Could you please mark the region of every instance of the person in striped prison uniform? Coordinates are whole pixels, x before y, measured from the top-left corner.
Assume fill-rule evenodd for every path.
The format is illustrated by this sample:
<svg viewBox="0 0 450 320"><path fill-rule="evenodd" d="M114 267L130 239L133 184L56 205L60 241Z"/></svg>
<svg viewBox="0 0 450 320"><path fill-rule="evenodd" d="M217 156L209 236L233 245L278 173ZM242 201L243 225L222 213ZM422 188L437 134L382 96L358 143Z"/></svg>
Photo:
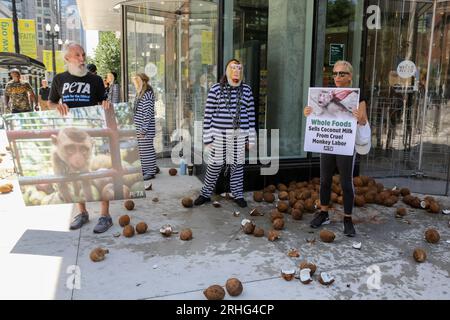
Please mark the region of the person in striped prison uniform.
<svg viewBox="0 0 450 320"><path fill-rule="evenodd" d="M144 181L148 181L154 179L157 171L156 158L156 154L154 146L154 139L156 134L155 129L155 98L153 90L149 83L150 79L146 74L141 73L136 75L133 79L134 84L136 88L136 98L134 104L134 122L136 127L140 157L143 171Z"/></svg>
<svg viewBox="0 0 450 320"><path fill-rule="evenodd" d="M256 142L255 125L255 111L254 100L251 87L243 83L243 66L238 60L234 59L227 63L226 74L218 84L213 85L209 92L205 109L203 139L209 153L208 166L203 187L200 196L195 200L194 205L199 206L211 201L211 197L224 164L226 167L225 176L230 176L230 188L236 203L243 208L247 207L247 203L244 199L243 187L245 156L245 149L253 148Z"/></svg>

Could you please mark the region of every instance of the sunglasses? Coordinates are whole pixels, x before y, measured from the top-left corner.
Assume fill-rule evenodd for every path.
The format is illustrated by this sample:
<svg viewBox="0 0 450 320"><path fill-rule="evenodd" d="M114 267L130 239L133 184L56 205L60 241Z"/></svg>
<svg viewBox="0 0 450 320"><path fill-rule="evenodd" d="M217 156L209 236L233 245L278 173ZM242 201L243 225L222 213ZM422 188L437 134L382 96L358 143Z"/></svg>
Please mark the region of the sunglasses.
<svg viewBox="0 0 450 320"><path fill-rule="evenodd" d="M242 65L240 64L231 64L230 67L233 71L234 70L241 71L242 69Z"/></svg>
<svg viewBox="0 0 450 320"><path fill-rule="evenodd" d="M341 71L342 72L333 72L333 76L334 78L339 77L344 77L350 75L350 73L349 72L345 72Z"/></svg>

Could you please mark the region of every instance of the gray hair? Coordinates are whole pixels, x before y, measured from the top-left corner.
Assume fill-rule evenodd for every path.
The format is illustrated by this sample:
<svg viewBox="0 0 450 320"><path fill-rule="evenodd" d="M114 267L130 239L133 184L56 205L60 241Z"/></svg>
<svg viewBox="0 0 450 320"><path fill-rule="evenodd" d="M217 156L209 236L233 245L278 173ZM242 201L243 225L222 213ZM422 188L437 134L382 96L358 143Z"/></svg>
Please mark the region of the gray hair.
<svg viewBox="0 0 450 320"><path fill-rule="evenodd" d="M78 47L84 50L84 48L78 43L74 42L70 42L66 44L65 44L63 48L63 56L65 61L67 61L66 57L67 57L70 51L73 47Z"/></svg>

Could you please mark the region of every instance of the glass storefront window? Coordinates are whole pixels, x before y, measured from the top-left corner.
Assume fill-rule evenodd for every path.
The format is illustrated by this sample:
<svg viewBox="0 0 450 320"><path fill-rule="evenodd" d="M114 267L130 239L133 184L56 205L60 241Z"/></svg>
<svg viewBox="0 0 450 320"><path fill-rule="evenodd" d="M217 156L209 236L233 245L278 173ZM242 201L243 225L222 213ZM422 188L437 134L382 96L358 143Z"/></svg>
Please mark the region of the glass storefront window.
<svg viewBox="0 0 450 320"><path fill-rule="evenodd" d="M224 65L230 58L237 58L244 64L246 83L252 86L257 108L257 121L258 129L280 130L280 156L281 160L305 158L307 154L303 150L304 121L303 110L307 100L307 95L310 79L312 36L314 1L256 0L235 0L224 2Z"/></svg>
<svg viewBox="0 0 450 320"><path fill-rule="evenodd" d="M172 148L178 141L179 137L175 134L177 129L188 130L193 137L194 131L194 121L202 121L205 104L209 86L217 79L218 9L218 1L203 1L197 0L180 2L152 2L144 1L125 6L127 20L126 25L127 34L126 43L128 62L128 85L129 99L134 101L135 91L132 82L132 77L138 73L146 73L150 78L156 97L156 129L155 148L160 158L170 158Z"/></svg>

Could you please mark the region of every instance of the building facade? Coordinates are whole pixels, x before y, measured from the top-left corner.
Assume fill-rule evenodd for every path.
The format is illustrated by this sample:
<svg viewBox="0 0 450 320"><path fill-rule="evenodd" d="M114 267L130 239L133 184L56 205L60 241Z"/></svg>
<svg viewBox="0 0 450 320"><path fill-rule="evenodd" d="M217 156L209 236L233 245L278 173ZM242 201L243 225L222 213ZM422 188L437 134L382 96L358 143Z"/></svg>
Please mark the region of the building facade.
<svg viewBox="0 0 450 320"><path fill-rule="evenodd" d="M161 157L168 156L174 141L173 131L182 128L194 133L196 121L202 122L205 100L209 87L224 73L224 65L230 58L239 58L245 66L245 81L252 86L257 106L258 129L279 130L280 142L280 170L277 176L260 176L260 165L247 165L247 189L257 189L269 183L308 178L319 175L319 156L303 151L305 120L302 110L307 103L308 87L327 87L333 84L332 72L335 61L345 59L354 65L354 86L360 88L368 103L373 137L371 154L358 159L358 168L361 174L369 175L381 180L388 186L408 186L419 192L445 194L449 192L450 158L450 40L450 1L434 0L315 0L297 1L275 0L217 0L211 1L123 1L119 7L122 38L124 93L131 99L134 94L131 82L132 75L140 71L149 74L158 97L157 116L160 135L156 140ZM407 77L397 72L401 62L414 66L414 73Z"/></svg>

